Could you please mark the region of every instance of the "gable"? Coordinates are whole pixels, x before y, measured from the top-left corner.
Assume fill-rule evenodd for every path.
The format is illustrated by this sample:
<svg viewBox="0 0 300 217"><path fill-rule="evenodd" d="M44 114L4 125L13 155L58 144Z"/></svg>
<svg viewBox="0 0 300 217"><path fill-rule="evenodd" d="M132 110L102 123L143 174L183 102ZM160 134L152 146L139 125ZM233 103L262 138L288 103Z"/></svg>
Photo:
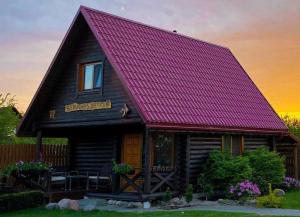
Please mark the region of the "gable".
<svg viewBox="0 0 300 217"><path fill-rule="evenodd" d="M62 48L59 52L59 60L55 62L40 89L37 96L40 100L35 100L28 112L31 113L19 128L18 135L32 135L34 132L34 127L44 127L51 126L59 127L60 125L73 127L82 125L87 122L89 126L112 123L117 124L132 122L141 122L140 117L131 100L122 85L118 77L82 16L80 14L73 25L77 27L77 32L71 32L65 42L69 46ZM100 90L79 92L78 87L78 65L91 62L101 62L103 65L103 88ZM111 108L90 110L70 111L65 111L65 106L71 105L75 103L81 105L81 104L102 103L108 101L111 103ZM130 111L126 118L122 117L121 110L126 104ZM50 113L54 111L54 115L51 117Z"/></svg>

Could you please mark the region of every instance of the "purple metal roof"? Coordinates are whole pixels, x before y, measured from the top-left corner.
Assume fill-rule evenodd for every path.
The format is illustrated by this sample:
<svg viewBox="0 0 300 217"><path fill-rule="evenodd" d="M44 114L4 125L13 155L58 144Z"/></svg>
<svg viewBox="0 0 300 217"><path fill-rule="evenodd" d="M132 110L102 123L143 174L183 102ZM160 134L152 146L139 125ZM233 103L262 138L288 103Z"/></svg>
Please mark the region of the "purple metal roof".
<svg viewBox="0 0 300 217"><path fill-rule="evenodd" d="M85 7L81 7L80 10L117 73L140 112L147 125L157 126L205 128L268 130L286 131L286 127L267 101L235 58L229 49L175 33L149 26Z"/></svg>

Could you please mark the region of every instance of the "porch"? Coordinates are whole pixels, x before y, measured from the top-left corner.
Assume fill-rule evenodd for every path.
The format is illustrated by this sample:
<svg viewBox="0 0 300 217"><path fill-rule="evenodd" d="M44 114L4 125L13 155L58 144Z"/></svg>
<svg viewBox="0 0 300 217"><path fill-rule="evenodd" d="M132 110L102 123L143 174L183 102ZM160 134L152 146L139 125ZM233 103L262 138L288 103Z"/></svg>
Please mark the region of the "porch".
<svg viewBox="0 0 300 217"><path fill-rule="evenodd" d="M70 162L68 167L62 170L58 168L48 175L45 190L48 195L57 194L73 194L70 192L82 191L89 196L111 199L141 201L150 200L154 200L163 196L164 192L168 189L174 194L178 194L184 187L184 174L182 164L182 157L176 156L180 153L183 146L179 146L174 134L160 133L156 131L151 131L134 126L112 128L113 127L100 128L91 128L73 129L72 136L69 136ZM118 163L127 164L133 166L133 172L130 174L116 174L113 170L112 159ZM39 132L37 140L37 149L41 151L37 153L37 157L42 157L40 153L43 148L41 145L42 136L47 133ZM102 131L103 133L97 135L97 131Z"/></svg>
<svg viewBox="0 0 300 217"><path fill-rule="evenodd" d="M106 199L133 201L143 201L154 200L162 198L168 188L173 196L179 195L178 187L175 179L176 171L161 172L157 171L151 171L151 182L150 193L145 193L144 176L143 170L137 173L130 175L117 175L112 171L109 173L103 173L100 171L96 176L81 172L77 171L65 172L52 172L41 178L45 184L41 185L47 197L51 200L54 198L60 198L66 197L79 198L85 196L96 197ZM104 169L108 172L107 168Z"/></svg>

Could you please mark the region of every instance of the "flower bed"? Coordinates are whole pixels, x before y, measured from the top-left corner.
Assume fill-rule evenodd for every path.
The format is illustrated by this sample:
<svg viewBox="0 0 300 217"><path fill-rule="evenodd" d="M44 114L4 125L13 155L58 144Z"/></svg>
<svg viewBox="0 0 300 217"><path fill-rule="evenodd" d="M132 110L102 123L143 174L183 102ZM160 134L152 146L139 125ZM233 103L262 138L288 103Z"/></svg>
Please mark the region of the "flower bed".
<svg viewBox="0 0 300 217"><path fill-rule="evenodd" d="M286 191L291 191L300 190L300 181L294 178L290 177L285 177L281 187Z"/></svg>
<svg viewBox="0 0 300 217"><path fill-rule="evenodd" d="M247 180L244 181L239 183L234 186L231 186L229 192L232 198L240 200L246 200L253 199L260 195L261 195L261 193L258 186L255 184Z"/></svg>

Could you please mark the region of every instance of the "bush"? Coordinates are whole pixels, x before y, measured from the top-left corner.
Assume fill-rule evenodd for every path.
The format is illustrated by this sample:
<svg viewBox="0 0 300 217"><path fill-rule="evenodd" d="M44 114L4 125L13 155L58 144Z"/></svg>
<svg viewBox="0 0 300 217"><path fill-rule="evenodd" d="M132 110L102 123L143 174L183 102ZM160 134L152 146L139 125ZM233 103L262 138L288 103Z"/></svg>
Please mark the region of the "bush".
<svg viewBox="0 0 300 217"><path fill-rule="evenodd" d="M292 191L299 190L300 188L300 181L294 178L290 177L285 177L282 184L281 183L280 188L282 188L286 191Z"/></svg>
<svg viewBox="0 0 300 217"><path fill-rule="evenodd" d="M193 197L193 188L192 184L189 184L187 187L185 194L185 199L187 203L188 201L188 203L192 201Z"/></svg>
<svg viewBox="0 0 300 217"><path fill-rule="evenodd" d="M272 190L271 184L267 184L270 186L268 186L269 190L269 194L265 196L259 197L257 199L257 207L275 208L280 208L282 205L282 201L280 197L276 196L274 192Z"/></svg>
<svg viewBox="0 0 300 217"><path fill-rule="evenodd" d="M27 162L19 161L19 162L12 164L11 164L7 166L1 171L1 175L7 177L17 173L28 174L38 173L44 171L49 171L47 170L51 169L51 165L43 162Z"/></svg>
<svg viewBox="0 0 300 217"><path fill-rule="evenodd" d="M224 192L228 190L231 185L234 185L244 180L248 180L251 178L252 170L249 165L249 159L244 157L238 156L233 156L228 152L224 152L217 150L211 152L209 157L204 167L204 174L208 181L212 186L214 190L224 191Z"/></svg>
<svg viewBox="0 0 300 217"><path fill-rule="evenodd" d="M197 180L197 188L198 186L197 192L201 192L205 197L205 198L207 201L209 196L210 197L213 192L213 188L212 185L208 182L206 176L205 178L205 174L201 173L203 174L200 174Z"/></svg>
<svg viewBox="0 0 300 217"><path fill-rule="evenodd" d="M261 193L257 185L247 180L244 181L239 183L234 186L231 186L229 192L232 198L241 200L245 200L252 199L260 195Z"/></svg>
<svg viewBox="0 0 300 217"><path fill-rule="evenodd" d="M128 174L134 171L133 167L131 165L123 163L119 164L118 165L114 159L113 162L113 167L112 169L114 173L119 174Z"/></svg>
<svg viewBox="0 0 300 217"><path fill-rule="evenodd" d="M170 189L171 188L167 188L165 192L163 197L163 201L166 202L170 201L172 199L172 195Z"/></svg>
<svg viewBox="0 0 300 217"><path fill-rule="evenodd" d="M278 185L282 183L285 173L284 158L280 157L278 153L269 151L265 148L259 148L255 150L247 153L246 152L246 156L249 158L250 168L251 166L253 172L252 176L250 180L258 185L260 189L263 193L267 193L268 191L268 183L272 184L273 185Z"/></svg>
<svg viewBox="0 0 300 217"><path fill-rule="evenodd" d="M31 208L39 206L43 204L43 193L39 191L29 191L27 192L23 192L6 194L0 195L0 213L3 212L13 211L27 208Z"/></svg>

